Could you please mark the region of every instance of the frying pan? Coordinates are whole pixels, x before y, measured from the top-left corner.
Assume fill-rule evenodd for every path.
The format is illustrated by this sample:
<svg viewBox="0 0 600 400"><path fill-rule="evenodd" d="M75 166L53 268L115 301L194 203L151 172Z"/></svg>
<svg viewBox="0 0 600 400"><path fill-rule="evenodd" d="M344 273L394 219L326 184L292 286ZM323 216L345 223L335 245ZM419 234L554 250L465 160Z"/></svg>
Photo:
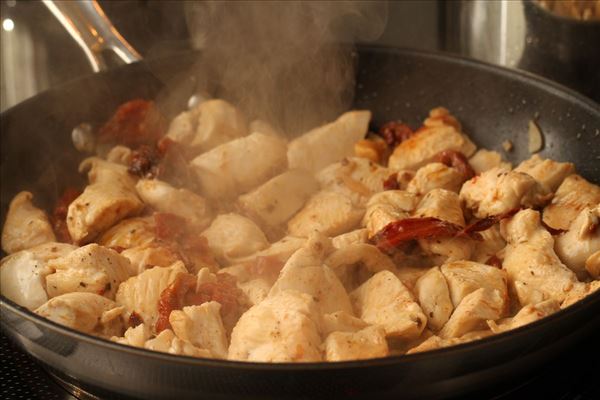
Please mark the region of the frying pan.
<svg viewBox="0 0 600 400"><path fill-rule="evenodd" d="M568 308L532 324L475 342L425 353L354 362L293 364L246 363L175 356L117 344L74 331L39 317L1 296L2 330L21 348L45 365L52 373L87 392L114 398L117 392L120 396L145 399L194 398L333 398L344 396L369 397L438 398L461 394L514 379L567 351L600 328L600 293L596 293ZM542 156L575 162L579 173L591 181L600 182L600 109L596 103L559 85L523 72L509 70L453 56L399 49L361 48L358 52L358 73L354 107L372 109L375 123L399 118L416 127L430 108L441 105L450 109L463 124L465 130L479 146L502 151L501 141L512 140L515 149L505 156L515 163L527 157L527 127L530 120L536 117L545 139ZM70 132L81 121L102 122L124 101L137 97L153 98L162 90L164 77L182 72L192 65L197 55L189 53L167 59L138 62L75 80L65 85L42 93L8 110L1 115L0 190L2 221L12 197L20 190L32 190L41 205L50 205L65 187L83 182L75 171L81 156L71 149Z"/></svg>

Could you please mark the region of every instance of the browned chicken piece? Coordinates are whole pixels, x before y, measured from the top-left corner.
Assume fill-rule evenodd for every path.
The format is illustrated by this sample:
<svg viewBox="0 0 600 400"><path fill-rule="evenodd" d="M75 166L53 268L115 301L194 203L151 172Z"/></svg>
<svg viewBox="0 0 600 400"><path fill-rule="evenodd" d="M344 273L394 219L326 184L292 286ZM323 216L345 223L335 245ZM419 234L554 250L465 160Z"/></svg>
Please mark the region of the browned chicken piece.
<svg viewBox="0 0 600 400"><path fill-rule="evenodd" d="M330 165L326 167L317 174L316 177L322 189L337 191L342 193L352 199L353 203L359 206L364 207L370 197L374 194L384 190L384 181L392 174L391 170L364 158L352 157L347 157L341 161Z"/></svg>
<svg viewBox="0 0 600 400"><path fill-rule="evenodd" d="M545 207L543 213L543 221L549 226L555 229L568 230L571 223L584 208L588 207L592 208L600 204L600 187L589 182L579 175L573 174L564 179L564 180L557 190L550 204Z"/></svg>
<svg viewBox="0 0 600 400"><path fill-rule="evenodd" d="M215 200L232 199L243 193L250 191L283 171L287 167L286 153L287 147L285 141L280 138L257 132L222 144L198 156L191 161L190 168L196 175L201 193L204 197Z"/></svg>
<svg viewBox="0 0 600 400"><path fill-rule="evenodd" d="M79 248L62 257L48 261L47 266L54 272L46 275L46 290L50 298L73 292L88 292L102 295L110 299L114 299L119 285L131 276L130 272L131 268L129 260L113 250L94 244L90 244Z"/></svg>
<svg viewBox="0 0 600 400"><path fill-rule="evenodd" d="M460 192L460 197L467 208L471 209L476 217L481 218L502 214L521 207L536 207L544 204L550 199L551 195L537 180L527 174L502 168L493 168L465 182Z"/></svg>
<svg viewBox="0 0 600 400"><path fill-rule="evenodd" d="M266 237L260 228L250 219L234 213L222 214L216 217L208 228L201 233L208 241L209 246L218 262L222 265L230 265L240 258L248 256L269 247L269 243Z"/></svg>
<svg viewBox="0 0 600 400"><path fill-rule="evenodd" d="M419 199L415 194L400 190L389 190L374 195L368 200L367 207L362 224L368 229L369 237L373 236L390 223L401 219L408 218L418 203Z"/></svg>
<svg viewBox="0 0 600 400"><path fill-rule="evenodd" d="M214 358L210 351L196 347L188 341L178 338L173 331L169 329L165 329L159 333L156 337L146 341L143 347L147 349L171 354L205 358Z"/></svg>
<svg viewBox="0 0 600 400"><path fill-rule="evenodd" d="M430 351L442 348L448 347L481 339L492 335L491 330L482 330L480 331L476 331L470 332L458 338L453 338L445 339L438 336L432 336L417 346L407 351L407 354L412 354L426 351Z"/></svg>
<svg viewBox="0 0 600 400"><path fill-rule="evenodd" d="M418 205L414 212L413 216L421 218L434 218L454 224L462 227L466 226L458 194L444 189L434 189L425 195ZM469 259L474 248L473 240L467 237L442 237L428 239L430 238L419 239L418 242L424 252L430 256L435 264L439 264L450 261L458 260Z"/></svg>
<svg viewBox="0 0 600 400"><path fill-rule="evenodd" d="M568 292L583 284L578 281L575 273L565 266L560 260L554 251L554 240L550 233L541 226L540 215L537 211L528 209L521 211L511 218L501 222L501 230L508 243L504 254L503 269L507 272L510 284L522 306L538 303L548 299L553 299L559 302L564 300Z"/></svg>
<svg viewBox="0 0 600 400"><path fill-rule="evenodd" d="M289 168L293 169L297 168L316 173L327 166L353 154L354 144L365 136L368 130L368 125L371 118L371 112L364 110L355 110L343 114L333 122L310 130L289 143L287 154Z"/></svg>
<svg viewBox="0 0 600 400"><path fill-rule="evenodd" d="M530 304L524 307L513 317L502 319L496 321L490 320L486 322L494 334L505 332L520 327L538 320L552 314L560 309L560 305L555 299L550 299L536 304Z"/></svg>
<svg viewBox="0 0 600 400"><path fill-rule="evenodd" d="M471 259L476 262L481 263L487 263L492 258L498 255L501 250L505 248L506 242L500 232L499 225L496 224L490 228L478 233L482 236L482 240L476 243Z"/></svg>
<svg viewBox="0 0 600 400"><path fill-rule="evenodd" d="M170 125L166 136L170 139L185 146L195 154L202 152L208 151L219 145L234 139L245 136L249 133L246 121L242 113L229 103L220 99L211 99L202 102L190 111L184 111L174 118Z"/></svg>
<svg viewBox="0 0 600 400"><path fill-rule="evenodd" d="M90 184L85 188L84 192L69 205L67 216L67 226L71 237L75 243L82 244L88 243L98 235L128 216L134 216L142 210L144 205L137 195L135 188L135 181L128 172L126 166L105 161L101 159L92 157L85 160L80 164L80 171L89 170L88 177Z"/></svg>
<svg viewBox="0 0 600 400"><path fill-rule="evenodd" d="M155 229L155 219L151 216L149 217L137 217L125 219L115 225L108 230L97 240L98 244L106 247L127 249L139 246L147 246L156 240Z"/></svg>
<svg viewBox="0 0 600 400"><path fill-rule="evenodd" d="M454 338L458 338L469 332L478 330L485 329L487 320L495 320L501 317L505 306L506 300L504 296L497 289L479 288L464 297L456 307L449 320L439 332L439 336L444 339Z"/></svg>
<svg viewBox="0 0 600 400"><path fill-rule="evenodd" d="M284 224L297 212L301 209L311 195L318 191L319 187L318 183L310 173L302 170L289 170L269 180L249 193L243 195L238 198L238 203L245 214L257 222L269 237L277 237L284 232Z"/></svg>
<svg viewBox="0 0 600 400"><path fill-rule="evenodd" d="M598 251L588 257L585 264L585 267L588 273L595 279L599 279L600 277L600 250Z"/></svg>
<svg viewBox="0 0 600 400"><path fill-rule="evenodd" d="M335 248L340 249L347 246L355 244L361 244L368 243L369 236L366 228L359 229L353 230L343 234L336 236L332 238L332 243Z"/></svg>
<svg viewBox="0 0 600 400"><path fill-rule="evenodd" d="M455 192L459 191L464 181L464 176L457 169L450 167L438 162L432 162L418 169L415 175L408 184L406 190L419 196L425 195L430 191L437 188L444 189Z"/></svg>
<svg viewBox="0 0 600 400"><path fill-rule="evenodd" d="M120 336L123 331L123 323L121 317L123 307L118 306L115 302L103 296L92 293L87 293L78 292L63 294L53 298L36 309L35 313L52 321L57 323L82 332L105 337Z"/></svg>
<svg viewBox="0 0 600 400"><path fill-rule="evenodd" d="M327 236L333 236L338 235L353 229L358 225L365 212L364 208L358 207L354 205L351 199L342 193L329 190L325 190L316 193L307 201L305 205L292 219L288 221L288 234L292 236L303 237L307 237L315 231L317 231Z"/></svg>
<svg viewBox="0 0 600 400"><path fill-rule="evenodd" d="M415 301L411 293L391 271L380 271L354 291L350 295L356 313L361 319L369 324L380 325L385 329L386 337L394 337L408 340L418 338L428 321L421 308Z"/></svg>
<svg viewBox="0 0 600 400"><path fill-rule="evenodd" d="M508 279L505 271L495 267L470 261L462 260L442 265L440 269L447 281L452 301L456 308L466 296L481 288L497 291L501 298L502 312L508 311L508 292L507 283Z"/></svg>
<svg viewBox="0 0 600 400"><path fill-rule="evenodd" d="M446 279L438 267L433 267L420 277L415 284L414 292L420 305L428 319L428 327L432 330L437 332L445 325L454 309Z"/></svg>
<svg viewBox="0 0 600 400"><path fill-rule="evenodd" d="M334 332L356 332L365 328L369 325L359 318L355 317L351 314L344 311L337 311L333 313L323 314L321 322L321 334L325 337Z"/></svg>
<svg viewBox="0 0 600 400"><path fill-rule="evenodd" d="M356 332L334 332L328 335L324 342L325 356L325 361L340 361L357 360L382 357L387 356L389 352L384 328L380 326L370 326Z"/></svg>
<svg viewBox="0 0 600 400"><path fill-rule="evenodd" d="M535 153L531 158L520 163L515 169L515 171L526 173L536 179L544 188L550 192L555 192L565 178L575 172L574 164L567 162L563 163L548 159L544 159Z"/></svg>
<svg viewBox="0 0 600 400"><path fill-rule="evenodd" d="M9 254L49 242L55 242L56 238L51 225L45 212L34 206L32 202L33 196L30 192L23 191L17 194L12 200L9 206L2 232L2 249Z"/></svg>
<svg viewBox="0 0 600 400"><path fill-rule="evenodd" d="M587 259L593 254L600 251L600 204L593 209L585 208L571 223L568 231L556 237L554 248L556 253L564 264L576 273L580 279L585 279L587 275L586 264Z"/></svg>
<svg viewBox="0 0 600 400"><path fill-rule="evenodd" d="M460 125L454 120L450 121L453 117L440 109L435 109L430 112L430 116L425 122L425 126L417 131L415 135L404 141L394 149L393 153L390 157L388 165L390 169L396 170L411 169L415 170L432 161L437 154L445 150L451 150L460 152L469 158L475 151L476 147L466 135L460 131Z"/></svg>
<svg viewBox="0 0 600 400"><path fill-rule="evenodd" d="M352 314L352 306L346 290L334 272L324 262L326 256L332 249L331 240L321 235L315 234L310 237L304 246L294 253L286 263L270 291L267 297L273 297L285 291L292 290L310 295L315 301L317 307L321 314L343 311Z"/></svg>
<svg viewBox="0 0 600 400"><path fill-rule="evenodd" d="M480 174L488 170L493 168L500 167L510 170L512 166L510 162L504 161L501 154L495 151L483 149L479 149L470 159L469 157L469 163L475 172L476 174Z"/></svg>
<svg viewBox="0 0 600 400"><path fill-rule="evenodd" d="M591 282L583 284L577 286L572 290L567 293L564 300L561 304L561 309L565 308L583 299L587 296L600 290L600 281L596 280Z"/></svg>
<svg viewBox="0 0 600 400"><path fill-rule="evenodd" d="M152 243L150 244L137 246L123 250L120 254L129 260L130 264L130 269L129 271L131 276L137 275L146 270L156 266L163 267L167 267L171 265L175 262L181 259L181 257L176 251L169 247L163 246L157 243Z"/></svg>
<svg viewBox="0 0 600 400"><path fill-rule="evenodd" d="M120 164L125 166L129 166L132 159L133 152L129 147L122 145L116 145L107 153L106 158L107 161L113 163Z"/></svg>

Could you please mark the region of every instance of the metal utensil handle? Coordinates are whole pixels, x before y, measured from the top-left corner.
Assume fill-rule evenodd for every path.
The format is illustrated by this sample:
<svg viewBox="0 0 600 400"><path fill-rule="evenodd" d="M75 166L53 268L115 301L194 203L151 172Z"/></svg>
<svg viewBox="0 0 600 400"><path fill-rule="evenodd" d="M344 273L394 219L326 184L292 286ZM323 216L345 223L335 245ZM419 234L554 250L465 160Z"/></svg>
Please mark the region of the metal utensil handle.
<svg viewBox="0 0 600 400"><path fill-rule="evenodd" d="M41 0L84 51L94 71L97 72L108 69L108 65L105 54L107 50L114 52L124 63L130 63L141 60L142 56L123 38L106 15L96 0L79 0L75 1L67 0Z"/></svg>

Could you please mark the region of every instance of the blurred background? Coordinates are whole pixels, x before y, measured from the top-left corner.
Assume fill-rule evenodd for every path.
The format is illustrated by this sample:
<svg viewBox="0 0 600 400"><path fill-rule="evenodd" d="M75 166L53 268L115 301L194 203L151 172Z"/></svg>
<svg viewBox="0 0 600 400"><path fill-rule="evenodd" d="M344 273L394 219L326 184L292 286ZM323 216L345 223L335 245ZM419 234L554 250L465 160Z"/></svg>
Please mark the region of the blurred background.
<svg viewBox="0 0 600 400"><path fill-rule="evenodd" d="M387 2L387 23L381 35L368 43L381 46L406 47L455 53L499 65L531 71L566 85L600 102L600 21L600 0L496 0L449 1L435 0L405 0ZM5 109L41 91L82 75L92 73L92 69L81 49L41 1L3 0L1 4L1 110ZM202 48L204 39L186 24L186 11L189 17L190 2L145 0L99 0L100 5L119 31L145 58L164 57L179 51Z"/></svg>

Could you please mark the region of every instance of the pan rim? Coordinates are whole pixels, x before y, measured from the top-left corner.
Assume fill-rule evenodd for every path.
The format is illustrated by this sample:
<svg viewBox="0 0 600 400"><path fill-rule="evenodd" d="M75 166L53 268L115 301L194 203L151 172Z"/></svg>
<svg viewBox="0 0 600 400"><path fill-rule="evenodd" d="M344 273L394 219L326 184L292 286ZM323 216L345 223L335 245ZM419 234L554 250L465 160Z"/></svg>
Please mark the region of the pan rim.
<svg viewBox="0 0 600 400"><path fill-rule="evenodd" d="M564 316L582 312L600 303L600 292L596 292L570 306L542 319L516 329L469 342L421 353L363 360L335 362L288 363L272 363L209 359L163 353L121 344L80 332L48 320L0 295L0 309L4 312L8 310L22 318L35 323L75 340L80 340L100 348L106 347L116 351L126 352L141 358L150 358L168 363L174 363L191 366L229 368L259 371L279 370L292 371L307 371L334 370L409 364L422 360L455 354L464 350L477 351L490 346L499 346L502 341L513 340L520 336L532 334L536 330L546 331L545 326ZM484 70L497 75L502 75L561 97L565 96L591 113L600 117L600 104L573 90L553 81L529 72L495 65L454 54L406 48L396 48L369 45L356 47L358 52L382 53L415 56L423 60L432 59ZM90 79L99 74L113 74L123 69L139 67L140 64L159 62L163 59L152 59L134 63L99 73L88 74L69 81L57 87L45 90L2 112L0 118L4 118L17 107L21 107L46 93L78 82L85 79ZM181 55L189 56L195 52L186 52Z"/></svg>

